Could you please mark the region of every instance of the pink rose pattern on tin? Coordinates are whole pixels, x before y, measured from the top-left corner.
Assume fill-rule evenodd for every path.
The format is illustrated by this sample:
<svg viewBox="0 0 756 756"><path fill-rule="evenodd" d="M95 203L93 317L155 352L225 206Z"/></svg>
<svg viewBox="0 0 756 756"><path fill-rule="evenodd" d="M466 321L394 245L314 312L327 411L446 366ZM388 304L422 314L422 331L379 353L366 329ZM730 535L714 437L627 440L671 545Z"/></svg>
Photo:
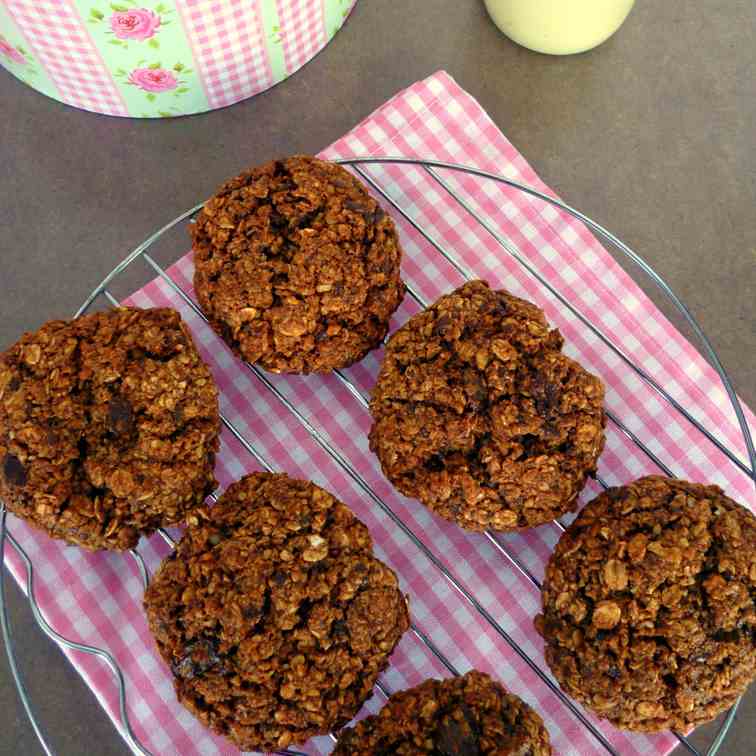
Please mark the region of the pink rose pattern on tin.
<svg viewBox="0 0 756 756"><path fill-rule="evenodd" d="M148 92L162 92L174 89L178 86L178 81L175 76L171 71L160 68L137 68L132 71L128 78L128 83L135 85Z"/></svg>
<svg viewBox="0 0 756 756"><path fill-rule="evenodd" d="M22 53L4 39L5 38L0 37L0 53L15 63L24 64L26 60Z"/></svg>
<svg viewBox="0 0 756 756"><path fill-rule="evenodd" d="M0 64L43 93L69 105L108 115L143 117L163 117L203 112L230 105L263 91L295 72L326 45L348 16L357 0L130 0L126 2L58 0L3 0L14 32L29 46L29 53L0 37ZM186 71L196 71L191 82L176 76L176 87L168 87L170 76L157 81L142 74L128 81L132 69L150 64L180 72L174 65L178 59ZM145 110L144 98L129 98L122 85L131 83L152 95L172 89L179 100ZM37 71L36 66L44 73L48 83L30 81Z"/></svg>
<svg viewBox="0 0 756 756"><path fill-rule="evenodd" d="M148 9L141 8L125 11L115 11L110 19L110 26L116 37L123 40L130 40L143 41L154 36L161 22L160 16Z"/></svg>

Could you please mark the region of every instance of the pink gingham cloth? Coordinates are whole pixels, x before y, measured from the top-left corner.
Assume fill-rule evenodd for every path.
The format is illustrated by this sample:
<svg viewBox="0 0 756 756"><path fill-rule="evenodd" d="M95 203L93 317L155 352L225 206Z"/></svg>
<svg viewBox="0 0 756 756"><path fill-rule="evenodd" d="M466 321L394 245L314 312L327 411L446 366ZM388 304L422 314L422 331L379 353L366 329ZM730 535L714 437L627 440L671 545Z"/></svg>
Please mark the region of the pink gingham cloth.
<svg viewBox="0 0 756 756"><path fill-rule="evenodd" d="M371 529L378 555L396 570L410 599L412 619L459 671L477 668L491 673L543 715L557 754L581 756L603 753L603 748L544 682L519 657L491 624L453 589L419 547L354 483L343 467L317 445L299 421L229 351L199 317L164 281L157 279L126 300L138 306L173 306L184 316L221 389L221 411L275 468L317 482L342 498ZM744 460L744 445L724 392L709 365L674 328L581 223L524 194L492 182L442 171L443 175L550 282ZM626 364L538 283L421 168L367 166L370 175L440 243L480 277L538 303L567 338L567 351L601 376L607 386L607 405L679 476L719 483L734 498L753 506L753 485L742 472L641 380ZM67 637L108 649L118 661L127 679L129 717L140 741L156 755L236 754L227 742L210 734L175 702L169 672L154 651L141 607L142 583L130 556L110 553L92 554L51 541L10 516L10 527L36 564L37 599L50 623ZM511 567L483 535L466 533L393 491L367 447L368 413L333 376L270 376L270 380L341 453L374 491L440 559L514 641L545 671L541 644L531 622L541 606L538 591ZM404 90L322 154L328 158L371 155L416 156L476 166L549 191L478 104L443 71ZM429 301L459 285L463 279L414 228L388 207L398 224L405 252L404 277ZM390 693L448 672L415 635L406 634L381 680ZM610 422L599 472L604 480L615 485L658 469ZM506 535L505 543L539 577L559 533L553 524L526 533ZM119 728L116 688L109 670L99 661L78 653L66 653ZM677 741L670 735L647 736L622 733L592 717L588 717L622 756L669 752ZM259 466L226 428L216 469L222 487ZM363 394L369 394L382 359L379 350L346 372ZM192 296L192 255L185 255L168 272ZM156 535L139 546L151 573L167 549ZM408 295L391 323L394 330L419 308ZM321 737L299 749L309 754L328 754L333 744ZM24 576L19 560L7 545L9 567L20 584ZM384 701L378 692L364 710L375 712ZM588 484L583 501L598 493L598 484Z"/></svg>

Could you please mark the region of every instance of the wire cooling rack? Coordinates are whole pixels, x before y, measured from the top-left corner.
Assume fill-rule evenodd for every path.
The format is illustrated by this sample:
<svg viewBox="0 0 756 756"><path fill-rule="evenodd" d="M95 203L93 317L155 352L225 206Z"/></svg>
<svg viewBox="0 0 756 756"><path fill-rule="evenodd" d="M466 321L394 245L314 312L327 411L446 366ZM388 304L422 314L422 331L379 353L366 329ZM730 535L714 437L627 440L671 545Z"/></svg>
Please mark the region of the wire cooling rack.
<svg viewBox="0 0 756 756"><path fill-rule="evenodd" d="M414 166L423 170L500 245L501 250L516 261L662 399L674 409L756 485L756 455L753 442L741 405L713 347L691 314L663 280L649 265L615 236L582 213L555 198L503 176L472 168L438 161L388 157L367 157L336 160L350 167L465 279L477 278L460 259L442 245L364 169L366 165ZM532 196L579 220L636 266L660 289L698 338L710 363L718 373L740 426L748 459L748 464L680 404L656 379L629 357L627 353L556 289L493 224L445 179L445 171L470 175L500 183ZM480 601L375 491L345 455L256 366L245 365L290 413L309 436L424 555L439 573L498 636L539 677L590 733L599 752L618 754L614 747L576 704L564 694L550 676L542 659L532 658ZM136 737L128 717L126 679L110 652L63 637L45 619L35 597L34 564L7 526L5 504L0 507L0 560L4 560L6 540L20 556L26 571L26 589L33 616L45 634L61 646L99 657L109 666L118 687L121 724L120 732L134 753L152 756ZM75 316L83 315L102 298L114 306L119 303L107 287L138 259L144 262L206 323L204 316L185 289L165 271L148 252L169 230L189 220L202 208L201 204L180 215L146 240L107 276L81 306ZM15 659L4 592L4 581L0 575L0 623L13 676L24 708L46 754L53 754L34 713ZM517 554L493 531L483 534L501 558L537 590L541 584L521 556ZM624 434L659 470L672 477L672 469L615 414L608 411L608 431ZM737 704L730 709L705 752L699 751L684 734L674 733L682 750L692 754L714 756L723 744L736 713ZM272 472L276 466L223 414L220 419L245 450L265 469ZM460 673L427 634L413 623L410 631L453 676ZM336 371L337 379L364 409L369 399L343 371ZM136 548L129 553L135 561L144 586L148 586L149 574L142 556ZM407 286L408 295L422 308L428 304L410 281ZM160 536L172 547L176 542L166 530L159 530ZM388 692L379 681L376 687L379 696L386 699ZM605 489L608 484L598 475L597 483ZM565 526L557 520L554 524L562 532ZM279 753L302 754L290 749Z"/></svg>

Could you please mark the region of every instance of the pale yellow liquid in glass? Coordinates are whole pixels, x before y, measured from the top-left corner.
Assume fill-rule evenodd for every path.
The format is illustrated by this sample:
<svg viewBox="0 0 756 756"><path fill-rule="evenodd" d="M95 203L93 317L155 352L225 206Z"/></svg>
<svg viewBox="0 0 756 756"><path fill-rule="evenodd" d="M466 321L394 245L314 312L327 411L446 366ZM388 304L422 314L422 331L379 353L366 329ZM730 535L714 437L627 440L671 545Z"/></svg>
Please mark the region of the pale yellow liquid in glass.
<svg viewBox="0 0 756 756"><path fill-rule="evenodd" d="M502 32L520 45L536 51L556 55L583 52L601 44L621 26L632 8L635 0L485 0L485 4L491 17Z"/></svg>

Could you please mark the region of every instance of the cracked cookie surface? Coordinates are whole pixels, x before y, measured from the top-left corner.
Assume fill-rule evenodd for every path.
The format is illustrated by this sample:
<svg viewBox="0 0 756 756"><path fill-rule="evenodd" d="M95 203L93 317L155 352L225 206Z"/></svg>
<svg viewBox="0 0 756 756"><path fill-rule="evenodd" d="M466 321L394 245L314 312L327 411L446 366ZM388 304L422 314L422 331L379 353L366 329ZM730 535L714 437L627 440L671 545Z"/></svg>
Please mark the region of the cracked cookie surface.
<svg viewBox="0 0 756 756"><path fill-rule="evenodd" d="M127 549L160 526L181 523L190 510L202 505L215 486L213 470L219 430L217 391L209 370L201 359L178 313L169 309L120 308L67 321L51 321L33 333L26 334L0 357L0 493L10 511L56 538L90 549Z"/></svg>
<svg viewBox="0 0 756 756"><path fill-rule="evenodd" d="M404 286L400 277L401 252L394 223L356 178L339 165L305 156L296 156L258 166L225 183L206 204L191 228L195 266L194 287L201 306L214 329L241 358L276 373L326 372L355 363L380 344L387 332L390 318L403 298Z"/></svg>
<svg viewBox="0 0 756 756"><path fill-rule="evenodd" d="M587 504L561 538L548 564L543 589L543 612L535 622L546 643L546 660L565 691L619 728L652 732L673 727L682 731L709 720L734 703L756 674L756 517L717 488L651 475L626 486L609 489Z"/></svg>
<svg viewBox="0 0 756 756"><path fill-rule="evenodd" d="M229 487L217 503L190 523L175 552L165 559L144 596L147 616L160 653L173 672L177 699L207 726L230 739L243 750L276 750L342 726L357 714L409 623L407 605L394 572L373 556L371 538L366 526L328 492L309 482L294 480L283 474L254 473Z"/></svg>
<svg viewBox="0 0 756 756"><path fill-rule="evenodd" d="M471 530L515 530L543 524L573 509L587 476L594 473L604 442L603 384L560 350L564 340L556 329L551 331L541 309L503 291L494 291L483 281L469 282L415 316L391 336L370 404L373 423L369 437L371 450L377 454L385 474L401 493L417 499L441 516Z"/></svg>
<svg viewBox="0 0 756 756"><path fill-rule="evenodd" d="M351 728L341 731L333 756L421 756L425 754L433 756L549 756L552 752L549 737L541 718L534 710L487 675L476 670L459 677L442 681L431 679L414 688L393 694L378 714L366 718Z"/></svg>

